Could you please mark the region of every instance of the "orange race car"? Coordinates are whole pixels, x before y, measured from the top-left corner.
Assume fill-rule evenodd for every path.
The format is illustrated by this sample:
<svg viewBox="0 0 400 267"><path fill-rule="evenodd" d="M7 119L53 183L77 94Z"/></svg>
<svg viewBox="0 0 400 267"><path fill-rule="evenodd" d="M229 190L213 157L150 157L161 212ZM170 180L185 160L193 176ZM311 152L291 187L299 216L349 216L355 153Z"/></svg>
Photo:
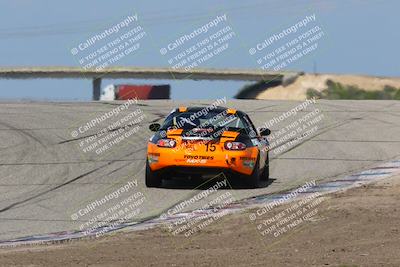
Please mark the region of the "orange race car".
<svg viewBox="0 0 400 267"><path fill-rule="evenodd" d="M155 132L148 142L145 179L147 187L156 187L161 185L163 179L169 179L173 177L203 178L209 176L214 176L222 173L229 178L233 176L243 178L252 187L258 187L261 180L269 180L269 174L268 141L266 136L270 134L270 129L256 129L248 115L241 111L223 107L209 106L207 107L181 107L173 110L167 117L162 125L156 123L150 124L149 129Z"/></svg>

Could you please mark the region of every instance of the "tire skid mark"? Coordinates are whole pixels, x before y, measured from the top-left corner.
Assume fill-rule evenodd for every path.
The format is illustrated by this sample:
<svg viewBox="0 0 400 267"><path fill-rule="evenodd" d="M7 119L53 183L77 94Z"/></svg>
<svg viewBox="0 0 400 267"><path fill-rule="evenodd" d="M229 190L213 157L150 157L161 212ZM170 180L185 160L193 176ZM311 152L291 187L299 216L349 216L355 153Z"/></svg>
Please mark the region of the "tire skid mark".
<svg viewBox="0 0 400 267"><path fill-rule="evenodd" d="M315 140L309 140L312 142L342 142L359 143L400 143L400 140L343 140L325 139L317 139Z"/></svg>
<svg viewBox="0 0 400 267"><path fill-rule="evenodd" d="M325 127L321 129L314 135L307 139L304 139L303 142L300 142L289 149L280 154L276 158L272 158L271 161L274 159L278 159L281 156L293 150L307 142L312 140L321 135L328 132L329 131L358 120L364 119L365 118L369 115L363 111L362 110L360 116L356 117L352 117L345 120L341 122L332 123L332 124ZM290 139L283 143L278 146L277 146L270 150L273 150L283 145L296 139L297 139L297 137L293 137L295 138ZM381 108L384 109L391 107L397 103L392 103L387 106ZM325 112L324 110L323 113Z"/></svg>
<svg viewBox="0 0 400 267"><path fill-rule="evenodd" d="M83 136L76 138L69 139L62 141L61 141L56 144L62 144L76 141L80 140L94 136L96 136L100 134L100 131L95 133ZM137 125L141 125L143 123L141 122L139 123L131 123L114 128L110 130L108 130L104 133L110 133L118 130L122 128L129 128Z"/></svg>
<svg viewBox="0 0 400 267"><path fill-rule="evenodd" d="M143 160L143 158L134 158L130 159L126 159L108 160L90 160L84 161L64 162L30 162L10 163L0 163L0 166L11 166L30 165L34 166L36 165L40 166L47 165L64 165L83 164L87 164L104 162L108 162L112 161L117 162L126 162Z"/></svg>
<svg viewBox="0 0 400 267"><path fill-rule="evenodd" d="M287 203L298 200L316 193L320 193L322 198L324 195L347 190L351 188L357 187L383 179L388 178L400 173L400 160L393 160L366 170L345 176L342 178L314 185L300 193L295 197L287 201L287 195L291 194L297 188L286 190L281 192L256 196L248 198L232 203L217 211L213 208L198 210L187 212L178 213L171 216L164 216L158 215L147 218L141 221L137 221L125 222L106 232L107 233L112 233L123 230L128 231L135 231L153 228L157 226L161 226L167 223L175 222L189 215L193 219L205 215L231 214L255 208L261 208L273 201L283 200ZM28 236L15 239L0 241L0 247L24 245L30 245L40 243L51 243L68 240L89 237L94 237L98 233L103 233L103 230L109 225L105 225L94 230L89 235L82 231L64 231L42 235Z"/></svg>
<svg viewBox="0 0 400 267"><path fill-rule="evenodd" d="M279 157L280 160L304 160L327 161L344 161L363 162L381 162L386 160L380 159L355 159L337 158L321 158L303 157L295 157L291 158Z"/></svg>
<svg viewBox="0 0 400 267"><path fill-rule="evenodd" d="M0 124L9 127L11 130L19 132L31 139L32 139L38 143L43 147L45 148L48 146L42 142L39 138L27 131L13 126L13 125L4 122L0 122Z"/></svg>
<svg viewBox="0 0 400 267"><path fill-rule="evenodd" d="M84 177L104 168L116 162L118 162L118 160L110 160L110 161L103 165L93 170L89 171L74 178L63 183L59 184L56 185L58 186L53 187L33 196L21 201L18 201L2 209L0 209L0 213L1 213L17 206L18 207L23 207L33 203L27 203L31 200L35 199L53 191L70 184ZM121 157L126 157L135 154L144 149L138 149L123 156ZM97 178L101 178L107 176L107 174L103 174ZM125 167L133 163L133 161L125 165L124 167ZM117 169L123 169L119 167L118 167ZM115 183L110 184L114 186Z"/></svg>
<svg viewBox="0 0 400 267"><path fill-rule="evenodd" d="M46 190L35 195L20 201L18 201L5 207L0 209L0 213L4 212L10 209L25 203L29 201L37 198L46 194L54 191L69 184L87 176L114 163L113 161L112 161L108 163L92 170L84 173L78 176L52 188Z"/></svg>
<svg viewBox="0 0 400 267"><path fill-rule="evenodd" d="M152 120L148 121L142 121L138 123L129 123L125 125L123 125L119 127L113 128L112 130L108 130L104 133L108 133L116 131L122 128L129 128L137 125L141 126L149 123L153 123L165 118L166 114L157 112L151 114L156 115L156 118ZM67 139L59 142L56 144L62 144L76 141L80 140L94 136L98 135L101 132L97 132L92 134L83 136L77 138Z"/></svg>
<svg viewBox="0 0 400 267"><path fill-rule="evenodd" d="M146 221L134 222L129 222L124 226L120 227L122 228L126 228L133 225L137 226L139 228L147 227L150 225L155 224L156 221L157 223L157 217L152 217L154 218L149 218L148 217ZM68 232L65 232L64 232L62 233L49 234L48 236L51 236L51 238L47 240L51 241L54 240L60 240L71 239L67 236L63 238L65 239L56 239L63 235L64 234L68 234ZM359 181L360 177L354 176L356 177L351 177L350 179L346 179L343 181L347 184L345 185L351 184L352 181ZM43 236L33 237L34 240L38 239L40 243L40 237L43 241L44 235ZM325 187L328 188L335 188L334 184L329 184ZM367 177L372 177L376 176L379 172L377 172L373 175L364 175ZM304 143L308 141L313 141L308 139L303 142ZM81 237L78 232L77 238ZM394 168L388 167L386 168L388 169L392 169ZM240 206L240 203L236 203L236 205ZM382 174L382 172L379 174L384 175L389 175L387 174ZM28 242L30 242L28 236L27 238ZM72 232L69 232L70 233L74 234L73 230ZM349 112L347 111L340 111L343 112ZM339 180L334 181L337 182L341 180ZM334 125L333 123L331 126ZM353 118L356 119L358 118ZM342 174L337 174L340 175Z"/></svg>

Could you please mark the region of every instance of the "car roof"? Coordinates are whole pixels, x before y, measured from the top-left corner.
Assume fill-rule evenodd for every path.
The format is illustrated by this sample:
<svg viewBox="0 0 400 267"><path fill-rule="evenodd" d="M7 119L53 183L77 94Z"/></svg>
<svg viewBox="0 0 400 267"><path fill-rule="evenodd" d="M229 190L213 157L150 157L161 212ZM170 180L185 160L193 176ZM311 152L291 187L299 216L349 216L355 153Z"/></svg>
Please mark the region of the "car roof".
<svg viewBox="0 0 400 267"><path fill-rule="evenodd" d="M197 112L205 109L211 106L201 107L197 106L193 106L191 107L186 107L186 110L183 112ZM217 108L210 109L210 111L215 112L222 112L227 110L231 108L229 108L220 106L215 107ZM238 113L245 114L244 112L235 109L236 112ZM178 108L174 111L179 112L179 108Z"/></svg>

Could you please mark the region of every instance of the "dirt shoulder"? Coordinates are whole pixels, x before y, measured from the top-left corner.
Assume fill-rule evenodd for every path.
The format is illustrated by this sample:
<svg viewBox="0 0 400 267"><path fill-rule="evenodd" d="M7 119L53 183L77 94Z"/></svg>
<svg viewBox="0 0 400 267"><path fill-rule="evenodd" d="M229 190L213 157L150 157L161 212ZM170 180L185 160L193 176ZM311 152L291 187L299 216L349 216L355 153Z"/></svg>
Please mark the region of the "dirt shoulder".
<svg viewBox="0 0 400 267"><path fill-rule="evenodd" d="M222 218L189 237L182 235L174 236L165 229L154 229L140 232L122 233L93 240L82 240L60 245L10 248L0 250L0 266L60 266L64 265L93 266L400 266L400 207L400 176L396 176L377 183L349 190L345 192L331 195L316 206L317 212L311 219L304 221L278 237L272 234L262 235L256 226L263 220L250 221L249 216L253 211L240 214L228 215ZM294 207L291 203L273 209L266 218L273 218L289 207Z"/></svg>

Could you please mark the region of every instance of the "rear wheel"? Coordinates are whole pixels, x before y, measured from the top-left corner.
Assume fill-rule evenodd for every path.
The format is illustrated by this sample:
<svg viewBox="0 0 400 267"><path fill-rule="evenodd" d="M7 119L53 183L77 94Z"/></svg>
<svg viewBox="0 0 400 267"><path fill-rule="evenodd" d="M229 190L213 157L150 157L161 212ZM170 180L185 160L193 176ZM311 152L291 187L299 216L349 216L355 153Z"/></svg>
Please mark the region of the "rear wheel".
<svg viewBox="0 0 400 267"><path fill-rule="evenodd" d="M151 170L151 169L147 160L146 161L146 166L145 179L145 183L147 187L157 187L161 186L162 182L162 180L160 176Z"/></svg>
<svg viewBox="0 0 400 267"><path fill-rule="evenodd" d="M261 177L260 177L262 181L268 181L269 179L269 157L267 154L267 156L264 168L262 172Z"/></svg>
<svg viewBox="0 0 400 267"><path fill-rule="evenodd" d="M249 177L249 186L252 188L258 188L260 185L260 177L259 162L259 158L257 158L257 161L253 170L253 172Z"/></svg>

